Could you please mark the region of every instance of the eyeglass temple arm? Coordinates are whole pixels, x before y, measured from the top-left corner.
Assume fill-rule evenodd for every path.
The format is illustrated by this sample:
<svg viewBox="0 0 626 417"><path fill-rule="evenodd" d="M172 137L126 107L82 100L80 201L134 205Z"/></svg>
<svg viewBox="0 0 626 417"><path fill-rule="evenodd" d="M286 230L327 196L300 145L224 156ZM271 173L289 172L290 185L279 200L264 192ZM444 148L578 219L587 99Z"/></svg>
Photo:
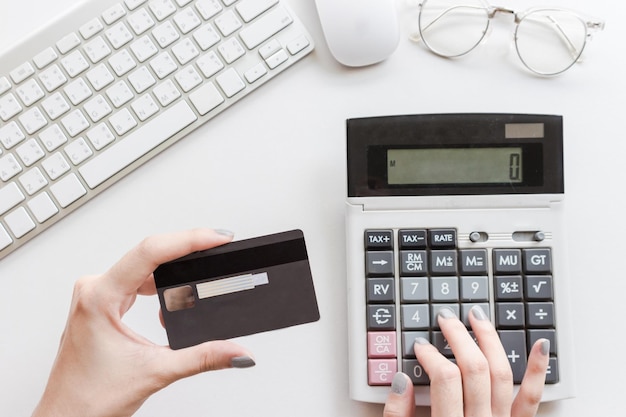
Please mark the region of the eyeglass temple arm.
<svg viewBox="0 0 626 417"><path fill-rule="evenodd" d="M420 32L415 32L411 34L409 38L413 41L418 42L422 39L421 36L421 31L422 32L426 32L430 27L442 18L447 14L456 9L465 8L473 9L477 9L481 10L485 8L482 7L469 5L456 5L446 9L442 12L434 19L423 28L422 27ZM492 15L489 16L492 17Z"/></svg>

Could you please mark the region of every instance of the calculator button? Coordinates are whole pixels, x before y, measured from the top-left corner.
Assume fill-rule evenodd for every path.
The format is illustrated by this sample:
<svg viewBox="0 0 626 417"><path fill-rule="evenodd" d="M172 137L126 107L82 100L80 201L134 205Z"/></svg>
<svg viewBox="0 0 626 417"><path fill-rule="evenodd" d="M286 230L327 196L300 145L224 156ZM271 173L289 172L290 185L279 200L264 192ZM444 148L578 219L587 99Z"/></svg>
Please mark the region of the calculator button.
<svg viewBox="0 0 626 417"><path fill-rule="evenodd" d="M367 278L367 297L368 303L391 303L395 302L394 278Z"/></svg>
<svg viewBox="0 0 626 417"><path fill-rule="evenodd" d="M559 377L558 358L554 357L550 357L548 367L546 374L546 384L554 384L558 382L559 382Z"/></svg>
<svg viewBox="0 0 626 417"><path fill-rule="evenodd" d="M393 276L394 272L393 255L393 251L370 251L366 253L366 272L367 276Z"/></svg>
<svg viewBox="0 0 626 417"><path fill-rule="evenodd" d="M488 267L487 262L487 251L484 249L472 249L468 250L459 250L459 270L462 275L486 275Z"/></svg>
<svg viewBox="0 0 626 417"><path fill-rule="evenodd" d="M460 309L459 304L431 304L431 327L438 330L440 328L438 322L438 315L439 311L443 308L447 308L453 311L454 314L458 317L460 317Z"/></svg>
<svg viewBox="0 0 626 417"><path fill-rule="evenodd" d="M522 271L521 250L517 249L493 249L494 269L494 274L520 274Z"/></svg>
<svg viewBox="0 0 626 417"><path fill-rule="evenodd" d="M527 347L529 352L536 341L540 339L546 339L550 341L550 355L556 355L557 350L556 339L556 329L528 329L527 332Z"/></svg>
<svg viewBox="0 0 626 417"><path fill-rule="evenodd" d="M496 320L498 328L523 328L525 323L524 304L520 302L521 303L496 303Z"/></svg>
<svg viewBox="0 0 626 417"><path fill-rule="evenodd" d="M555 323L554 318L554 307L553 303L549 302L532 302L526 304L527 322L528 327L554 327Z"/></svg>
<svg viewBox="0 0 626 417"><path fill-rule="evenodd" d="M448 358L454 357L452 350L447 340L441 331L434 331L433 334L432 343L439 351L442 355Z"/></svg>
<svg viewBox="0 0 626 417"><path fill-rule="evenodd" d="M427 233L425 229L405 229L398 232L399 245L401 249L423 249L427 247Z"/></svg>
<svg viewBox="0 0 626 417"><path fill-rule="evenodd" d="M507 357L512 369L514 383L520 384L526 369L526 360L527 356L526 351L526 347L525 332L522 330L507 330L505 331L498 331L502 343Z"/></svg>
<svg viewBox="0 0 626 417"><path fill-rule="evenodd" d="M489 296L488 281L488 276L460 276L460 293L461 301L468 302L472 302L487 301Z"/></svg>
<svg viewBox="0 0 626 417"><path fill-rule="evenodd" d="M470 328L470 324L469 317L471 309L475 306L480 306L486 316L490 319L490 308L488 303L462 303L461 306L461 318L462 322L466 325L466 327Z"/></svg>
<svg viewBox="0 0 626 417"><path fill-rule="evenodd" d="M437 275L456 275L457 271L457 252L454 250L434 250L430 252L430 269L432 274Z"/></svg>
<svg viewBox="0 0 626 417"><path fill-rule="evenodd" d="M368 332L368 358L396 358L396 333L392 331L390 332Z"/></svg>
<svg viewBox="0 0 626 417"><path fill-rule="evenodd" d="M424 250L404 250L400 252L400 272L401 276L419 276L426 275L428 269L427 264L427 252Z"/></svg>
<svg viewBox="0 0 626 417"><path fill-rule="evenodd" d="M427 277L417 277L413 278L400 278L401 303L407 303L428 302L429 298L429 281Z"/></svg>
<svg viewBox="0 0 626 417"><path fill-rule="evenodd" d="M496 276L495 279L495 287L494 291L496 300L522 300L523 296L522 276Z"/></svg>
<svg viewBox="0 0 626 417"><path fill-rule="evenodd" d="M401 306L401 321L403 330L427 330L430 322L429 313L430 313L428 304L409 304Z"/></svg>
<svg viewBox="0 0 626 417"><path fill-rule="evenodd" d="M395 330L395 309L393 305L368 305L367 308L368 316L367 321L369 330Z"/></svg>
<svg viewBox="0 0 626 417"><path fill-rule="evenodd" d="M391 385L393 377L397 371L397 359L368 359L368 379L369 385Z"/></svg>
<svg viewBox="0 0 626 417"><path fill-rule="evenodd" d="M456 247L456 229L430 229L429 232L429 246L432 248L452 248Z"/></svg>
<svg viewBox="0 0 626 417"><path fill-rule="evenodd" d="M406 331L402 333L402 356L405 358L415 358L414 344L415 340L419 337L429 340L430 339L428 331Z"/></svg>
<svg viewBox="0 0 626 417"><path fill-rule="evenodd" d="M451 302L459 300L459 296L458 277L432 277L430 285L431 289L431 301L436 302Z"/></svg>
<svg viewBox="0 0 626 417"><path fill-rule="evenodd" d="M393 249L393 230L367 230L365 233L365 248L368 250L388 250Z"/></svg>
<svg viewBox="0 0 626 417"><path fill-rule="evenodd" d="M415 359L404 359L402 363L402 367L405 374L408 375L414 385L429 385L429 379L427 374L419 362Z"/></svg>
<svg viewBox="0 0 626 417"><path fill-rule="evenodd" d="M525 281L525 290L527 299L532 300L552 300L553 296L552 276L548 275L541 276L526 276Z"/></svg>
<svg viewBox="0 0 626 417"><path fill-rule="evenodd" d="M551 253L549 248L540 248L538 249L524 249L523 253L524 255L524 272L529 274L551 273Z"/></svg>

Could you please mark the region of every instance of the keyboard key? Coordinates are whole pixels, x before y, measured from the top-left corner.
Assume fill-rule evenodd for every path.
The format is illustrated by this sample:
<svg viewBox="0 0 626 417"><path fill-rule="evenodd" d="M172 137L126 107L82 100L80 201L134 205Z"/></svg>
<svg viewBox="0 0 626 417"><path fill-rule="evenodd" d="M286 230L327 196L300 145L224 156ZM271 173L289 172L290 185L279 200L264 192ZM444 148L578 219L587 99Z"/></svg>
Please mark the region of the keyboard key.
<svg viewBox="0 0 626 417"><path fill-rule="evenodd" d="M147 0L124 0L124 2L130 11L135 9L145 2Z"/></svg>
<svg viewBox="0 0 626 417"><path fill-rule="evenodd" d="M0 157L0 178L3 181L7 181L22 171L22 167L14 156L13 154L8 154Z"/></svg>
<svg viewBox="0 0 626 417"><path fill-rule="evenodd" d="M10 236L7 232L5 228L0 223L0 250L1 250L9 246L13 241Z"/></svg>
<svg viewBox="0 0 626 417"><path fill-rule="evenodd" d="M84 45L84 50L88 57L92 63L96 63L100 61L111 53L111 50L100 35L89 42Z"/></svg>
<svg viewBox="0 0 626 417"><path fill-rule="evenodd" d="M32 195L48 184L47 180L46 180L41 171L38 167L34 167L19 177L19 181L22 186L28 195Z"/></svg>
<svg viewBox="0 0 626 417"><path fill-rule="evenodd" d="M164 52L159 55L150 61L150 66L156 74L159 79L162 79L176 71L177 66L169 52Z"/></svg>
<svg viewBox="0 0 626 417"><path fill-rule="evenodd" d="M18 84L27 78L34 73L34 69L29 62L25 62L9 73L14 83Z"/></svg>
<svg viewBox="0 0 626 417"><path fill-rule="evenodd" d="M80 137L73 141L64 148L64 151L74 165L77 165L81 163L91 156L93 153L85 141L82 137Z"/></svg>
<svg viewBox="0 0 626 417"><path fill-rule="evenodd" d="M84 116L80 110L76 109L62 119L61 118L61 122L71 137L75 137L89 127L89 124Z"/></svg>
<svg viewBox="0 0 626 417"><path fill-rule="evenodd" d="M28 214L24 207L20 207L5 217L5 221L7 225L11 231L18 239L22 237L35 228L35 224Z"/></svg>
<svg viewBox="0 0 626 417"><path fill-rule="evenodd" d="M185 102L181 101L172 107L160 113L158 117L152 119L135 131L123 141L118 142L110 148L104 151L81 167L79 171L90 188L94 188L101 184L109 178L184 128L192 123L197 119L194 113Z"/></svg>
<svg viewBox="0 0 626 417"><path fill-rule="evenodd" d="M153 92L155 96L162 106L167 106L172 103L181 96L181 94L172 81L168 79L163 83L154 88Z"/></svg>
<svg viewBox="0 0 626 417"><path fill-rule="evenodd" d="M132 69L136 67L136 63L128 51L124 49L111 57L108 61L111 67L117 75L119 77L125 74Z"/></svg>
<svg viewBox="0 0 626 417"><path fill-rule="evenodd" d="M131 44L130 47L135 56L139 62L143 62L149 58L157 54L158 50L152 41L148 36L144 36Z"/></svg>
<svg viewBox="0 0 626 417"><path fill-rule="evenodd" d="M241 2L235 7L237 11L242 18L245 22L249 22L254 19L267 10L278 3L278 0L247 0Z"/></svg>
<svg viewBox="0 0 626 417"><path fill-rule="evenodd" d="M184 92L188 92L194 88L202 83L202 78L197 72L194 67L190 65L177 73L174 77L183 91Z"/></svg>
<svg viewBox="0 0 626 417"><path fill-rule="evenodd" d="M6 77L0 77L0 95L4 94L7 91L11 88L11 84L10 83Z"/></svg>
<svg viewBox="0 0 626 417"><path fill-rule="evenodd" d="M159 111L159 108L152 98L151 94L147 94L134 101L131 105L131 107L139 119L140 121L144 121Z"/></svg>
<svg viewBox="0 0 626 417"><path fill-rule="evenodd" d="M132 116L128 109L124 108L112 116L109 121L116 132L120 136L125 134L137 125L136 120Z"/></svg>
<svg viewBox="0 0 626 417"><path fill-rule="evenodd" d="M65 113L70 110L70 106L60 93L55 93L43 101L41 105L44 110L48 116L51 120L55 120L59 117Z"/></svg>
<svg viewBox="0 0 626 417"><path fill-rule="evenodd" d="M186 38L176 44L172 48L172 52L182 66L186 64L199 55L199 52L192 41L190 39Z"/></svg>
<svg viewBox="0 0 626 417"><path fill-rule="evenodd" d="M51 186L50 189L51 192L62 208L67 207L81 197L86 194L86 191L74 173L71 173Z"/></svg>
<svg viewBox="0 0 626 417"><path fill-rule="evenodd" d="M38 161L46 155L35 139L28 139L25 143L21 145L16 148L16 152L18 156L24 165L28 167Z"/></svg>
<svg viewBox="0 0 626 417"><path fill-rule="evenodd" d="M245 88L245 83L239 76L237 72L234 68L230 68L216 77L216 81L224 93L228 98L232 97L241 91Z"/></svg>
<svg viewBox="0 0 626 417"><path fill-rule="evenodd" d="M215 51L209 51L197 60L196 64L207 79L211 77L224 68L224 65Z"/></svg>
<svg viewBox="0 0 626 417"><path fill-rule="evenodd" d="M222 36L227 37L229 36L242 27L242 24L233 11L229 10L222 14L217 17L214 22L219 31L221 32Z"/></svg>
<svg viewBox="0 0 626 417"><path fill-rule="evenodd" d="M89 130L86 135L93 147L98 151L114 141L115 137L105 122L100 124ZM76 158L72 157L71 158L76 165ZM90 150L87 156L91 154Z"/></svg>
<svg viewBox="0 0 626 417"><path fill-rule="evenodd" d="M153 0L148 4L151 10L159 21L163 21L162 20L176 12L176 8L173 3L169 0Z"/></svg>
<svg viewBox="0 0 626 417"><path fill-rule="evenodd" d="M25 199L24 195L14 181L0 188L0 215L5 213L19 203Z"/></svg>
<svg viewBox="0 0 626 417"><path fill-rule="evenodd" d="M33 61L38 69L42 69L43 68L55 60L58 56L52 47L48 47L33 58Z"/></svg>
<svg viewBox="0 0 626 417"><path fill-rule="evenodd" d="M72 104L76 106L92 95L92 92L88 86L82 78L78 78L78 79L69 84L64 89L65 92Z"/></svg>
<svg viewBox="0 0 626 417"><path fill-rule="evenodd" d="M132 14L128 18L128 22L135 33L135 34L139 35L143 33L154 25L155 23L145 8L142 8Z"/></svg>
<svg viewBox="0 0 626 417"><path fill-rule="evenodd" d="M83 25L79 28L79 32L84 39L88 39L90 38L103 29L103 25L98 18L94 18L87 23Z"/></svg>
<svg viewBox="0 0 626 417"><path fill-rule="evenodd" d="M218 0L198 0L195 4L196 8L202 17L203 19L207 20L218 14L222 10L222 6Z"/></svg>
<svg viewBox="0 0 626 417"><path fill-rule="evenodd" d="M46 159L42 162L42 166L47 174L51 180L55 180L64 174L71 168L63 156L60 152L56 152L56 153Z"/></svg>
<svg viewBox="0 0 626 417"><path fill-rule="evenodd" d="M121 4L117 4L107 9L104 13L103 11L102 17L106 24L110 25L118 20L126 14L125 10Z"/></svg>
<svg viewBox="0 0 626 417"><path fill-rule="evenodd" d="M209 25L205 25L193 33L194 38L202 50L206 50L211 47L217 44L221 39L219 35L213 27Z"/></svg>
<svg viewBox="0 0 626 417"><path fill-rule="evenodd" d="M44 87L48 92L52 92L62 85L67 82L67 79L61 70L58 65L55 64L49 68L39 74L39 78L42 83Z"/></svg>
<svg viewBox="0 0 626 417"><path fill-rule="evenodd" d="M39 137L48 152L51 152L63 144L67 142L67 138L63 132L57 124L55 124L43 130L40 134Z"/></svg>
<svg viewBox="0 0 626 417"><path fill-rule="evenodd" d="M293 20L284 7L279 7L273 10L256 21L249 26L241 30L239 34L242 40L248 49L252 49L258 46L273 35L277 33L293 23Z"/></svg>
<svg viewBox="0 0 626 417"><path fill-rule="evenodd" d="M0 143L7 149L11 148L25 139L25 135L14 120L8 124L0 128Z"/></svg>
<svg viewBox="0 0 626 417"><path fill-rule="evenodd" d="M80 44L80 38L76 34L72 32L61 39L56 43L57 48L61 54L65 54Z"/></svg>
<svg viewBox="0 0 626 417"><path fill-rule="evenodd" d="M106 116L111 113L112 109L102 95L98 95L85 103L84 109L87 114L94 123L99 121Z"/></svg>
<svg viewBox="0 0 626 417"><path fill-rule="evenodd" d="M165 48L181 37L180 36L170 21L168 21L156 27L152 32L152 34L161 48Z"/></svg>
<svg viewBox="0 0 626 417"><path fill-rule="evenodd" d="M93 88L97 91L99 91L103 88L111 84L115 79L105 64L101 64L86 73L86 76Z"/></svg>
<svg viewBox="0 0 626 417"><path fill-rule="evenodd" d="M133 36L128 28L124 22L120 22L106 31L105 34L114 49L118 49L133 39Z"/></svg>
<svg viewBox="0 0 626 417"><path fill-rule="evenodd" d="M183 34L187 34L192 30L198 27L201 23L201 21L191 7L188 7L174 17L174 21L176 25Z"/></svg>
<svg viewBox="0 0 626 417"><path fill-rule="evenodd" d="M22 111L22 108L15 97L12 93L8 93L0 98L0 117L3 121L7 121L21 111Z"/></svg>
<svg viewBox="0 0 626 417"><path fill-rule="evenodd" d="M191 94L189 97L192 103L200 115L204 115L225 101L225 100L219 92L213 83L210 82L205 84L198 90Z"/></svg>
<svg viewBox="0 0 626 417"><path fill-rule="evenodd" d="M115 84L106 90L106 94L109 99L114 106L118 108L130 101L134 96L130 88L125 81L120 81Z"/></svg>
<svg viewBox="0 0 626 417"><path fill-rule="evenodd" d="M46 125L47 121L45 117L37 106L25 112L20 117L19 115L19 120L26 131L29 135L34 133Z"/></svg>
<svg viewBox="0 0 626 417"><path fill-rule="evenodd" d="M145 91L156 83L156 81L149 70L144 66L142 66L137 70L132 73L128 76L128 79L134 89L137 93L141 93Z"/></svg>
<svg viewBox="0 0 626 417"><path fill-rule="evenodd" d="M28 203L28 206L31 211L38 222L42 223L49 219L60 211L58 209L46 191L32 198Z"/></svg>

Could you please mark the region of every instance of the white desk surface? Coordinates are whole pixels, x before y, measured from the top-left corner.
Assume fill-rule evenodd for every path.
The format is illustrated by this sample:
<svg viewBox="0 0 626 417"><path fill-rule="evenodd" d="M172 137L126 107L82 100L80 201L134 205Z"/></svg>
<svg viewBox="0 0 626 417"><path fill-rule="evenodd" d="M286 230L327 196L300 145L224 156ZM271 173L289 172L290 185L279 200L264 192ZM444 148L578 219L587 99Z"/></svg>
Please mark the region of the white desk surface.
<svg viewBox="0 0 626 417"><path fill-rule="evenodd" d="M350 117L439 112L495 112L560 114L564 116L566 181L566 208L569 242L572 315L559 320L571 320L579 331L575 335L577 397L541 406L540 415L556 417L623 416L623 384L612 382L626 374L626 362L623 358L623 302L626 291L623 262L626 203L624 192L626 140L624 127L626 3L608 0L503 1L497 4L518 9L547 4L570 7L607 20L606 31L597 34L588 47L587 60L558 78L537 78L521 70L511 45L513 25L509 16L500 16L488 41L470 56L454 61L439 58L407 40L411 19L404 0L399 0L403 36L397 52L384 63L364 69L348 69L334 62L324 41L313 0L288 0L310 31L318 47L309 57L148 163L70 216L0 263L0 416L28 416L44 387L65 321L74 281L82 275L102 272L145 235L200 226L231 229L238 239L296 228L305 232L322 319L312 324L239 339L257 355L256 368L208 373L176 383L149 399L137 416L324 416L367 417L382 416L382 406L351 401L348 397L344 246L345 156L345 119ZM0 0L0 49L6 47L72 5L77 0ZM167 339L157 317L158 299L142 298L127 316L127 323L142 334L164 345ZM419 409L419 416L428 415L428 409Z"/></svg>

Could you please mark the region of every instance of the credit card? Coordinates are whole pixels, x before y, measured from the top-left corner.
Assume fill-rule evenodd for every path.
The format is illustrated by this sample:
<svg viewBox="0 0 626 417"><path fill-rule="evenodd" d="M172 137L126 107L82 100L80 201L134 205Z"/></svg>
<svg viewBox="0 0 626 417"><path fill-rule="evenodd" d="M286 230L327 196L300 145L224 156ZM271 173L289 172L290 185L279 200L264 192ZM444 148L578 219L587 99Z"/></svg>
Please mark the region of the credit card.
<svg viewBox="0 0 626 417"><path fill-rule="evenodd" d="M194 253L159 266L154 272L154 276L168 339L172 349L179 349L195 345L206 341L228 339L317 321L320 317L303 232L298 229L234 242L214 248Z"/></svg>

